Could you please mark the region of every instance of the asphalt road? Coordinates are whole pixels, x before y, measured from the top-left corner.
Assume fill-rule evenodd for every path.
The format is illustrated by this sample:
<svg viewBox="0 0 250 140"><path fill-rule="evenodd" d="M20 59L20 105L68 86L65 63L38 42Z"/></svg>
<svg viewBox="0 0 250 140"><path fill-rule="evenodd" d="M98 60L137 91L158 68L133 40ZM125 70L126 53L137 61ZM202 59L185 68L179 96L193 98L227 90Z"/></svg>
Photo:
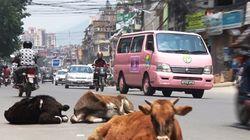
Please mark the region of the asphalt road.
<svg viewBox="0 0 250 140"><path fill-rule="evenodd" d="M167 98L162 96L161 92L157 92L156 96L150 97L143 96L139 90L134 89L130 90L127 96L134 104L136 108L140 104L144 104L144 99L151 101L159 98L172 99L180 96L181 98L177 105L189 105L193 107L193 111L186 116L178 117L183 133L184 140L250 140L250 126L247 127L239 125L235 113L235 108L234 104L235 92L236 92L234 87L222 87L220 88L214 88L210 91L206 91L203 99L193 99L191 95L187 95L178 92L174 92L171 98ZM22 98L17 97L17 90L13 89L10 87L0 87L0 139L3 140L72 140L85 140L99 124L71 124L70 122L56 125L11 125L4 119L4 111ZM89 88L75 88L65 89L64 86L55 86L49 83L44 84L40 84L40 89L32 93L32 96L44 94L54 96L60 103L70 105L70 110L63 113L70 117L72 115L74 106L77 101ZM118 95L114 87L107 87L102 94L109 95Z"/></svg>

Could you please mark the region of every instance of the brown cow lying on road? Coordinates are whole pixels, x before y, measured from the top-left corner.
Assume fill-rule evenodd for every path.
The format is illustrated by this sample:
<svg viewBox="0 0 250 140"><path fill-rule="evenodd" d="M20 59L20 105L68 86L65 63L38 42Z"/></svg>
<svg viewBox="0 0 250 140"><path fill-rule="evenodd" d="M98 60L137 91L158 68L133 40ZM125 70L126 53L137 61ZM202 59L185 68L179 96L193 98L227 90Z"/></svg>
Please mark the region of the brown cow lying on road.
<svg viewBox="0 0 250 140"><path fill-rule="evenodd" d="M104 139L109 140L182 140L182 134L181 129L178 122L175 117L175 115L179 115L184 116L192 110L192 107L188 106L174 106L178 101L178 99L172 101L166 100L161 100L160 99L151 103L145 100L149 106L139 106L140 111L121 116L116 116L106 123L97 128L93 134L87 140L100 140Z"/></svg>
<svg viewBox="0 0 250 140"><path fill-rule="evenodd" d="M128 113L133 112L134 108L132 103L124 96L120 95L116 96L109 96L98 94L96 94L90 91L89 91L81 97L76 104L74 110L74 114L71 118L70 121L73 123L85 122L89 123L102 122L106 121L113 117L115 115L123 115Z"/></svg>

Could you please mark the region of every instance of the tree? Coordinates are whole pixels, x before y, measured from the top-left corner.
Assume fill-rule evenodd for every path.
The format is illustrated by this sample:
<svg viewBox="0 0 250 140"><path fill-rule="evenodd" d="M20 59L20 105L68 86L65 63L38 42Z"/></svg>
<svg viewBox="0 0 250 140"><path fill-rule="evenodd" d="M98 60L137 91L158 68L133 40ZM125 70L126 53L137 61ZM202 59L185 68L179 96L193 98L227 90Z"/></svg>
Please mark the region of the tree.
<svg viewBox="0 0 250 140"><path fill-rule="evenodd" d="M22 19L29 15L29 14L25 12L26 8L27 3L28 5L29 0L0 0L0 58L7 57L13 52L18 49L20 45L20 41L19 37L23 32L22 24L23 25Z"/></svg>

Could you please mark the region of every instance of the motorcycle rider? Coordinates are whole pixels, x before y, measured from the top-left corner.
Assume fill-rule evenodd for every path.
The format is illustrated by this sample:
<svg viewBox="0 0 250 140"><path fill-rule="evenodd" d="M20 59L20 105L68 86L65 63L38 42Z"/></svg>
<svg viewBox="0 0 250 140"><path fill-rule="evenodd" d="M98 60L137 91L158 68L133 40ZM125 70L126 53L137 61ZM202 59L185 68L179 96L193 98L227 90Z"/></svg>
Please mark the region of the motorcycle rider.
<svg viewBox="0 0 250 140"><path fill-rule="evenodd" d="M101 67L106 67L107 65L106 61L103 59L103 53L102 52L98 52L97 55L97 59L95 60L93 65L95 66L95 71L96 69L96 68ZM96 78L97 80L98 78L98 73L94 73L94 83ZM106 80L106 75L105 78Z"/></svg>
<svg viewBox="0 0 250 140"><path fill-rule="evenodd" d="M248 54L243 54L244 58L243 69L242 75L241 73L242 78L240 84L241 82L240 87L240 91L245 92L250 92L250 52L249 54L247 53Z"/></svg>
<svg viewBox="0 0 250 140"><path fill-rule="evenodd" d="M37 54L32 48L32 42L28 41L24 41L23 45L23 49L22 49L14 54L15 56L14 60L12 60L18 63L18 67L14 72L14 83L15 83L14 87L16 87L22 82L20 76L21 78L21 75L27 66L35 66L36 64L37 58ZM35 80L36 85L37 84L37 80Z"/></svg>

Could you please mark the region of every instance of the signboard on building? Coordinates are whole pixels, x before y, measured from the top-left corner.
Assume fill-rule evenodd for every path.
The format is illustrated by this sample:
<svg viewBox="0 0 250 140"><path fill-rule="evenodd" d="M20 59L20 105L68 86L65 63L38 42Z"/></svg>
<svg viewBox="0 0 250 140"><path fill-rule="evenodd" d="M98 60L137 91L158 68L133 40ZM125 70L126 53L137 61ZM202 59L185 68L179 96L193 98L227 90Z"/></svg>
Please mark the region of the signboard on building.
<svg viewBox="0 0 250 140"><path fill-rule="evenodd" d="M190 14L186 16L186 30L189 31L194 31L205 30L206 27L204 22L205 12L206 11L200 11L193 14Z"/></svg>
<svg viewBox="0 0 250 140"><path fill-rule="evenodd" d="M237 10L233 11L225 12L223 14L223 28L226 29L241 27L243 22L243 10Z"/></svg>
<svg viewBox="0 0 250 140"><path fill-rule="evenodd" d="M250 24L250 2L248 2L246 8L245 21L244 25L245 23L245 25Z"/></svg>
<svg viewBox="0 0 250 140"><path fill-rule="evenodd" d="M219 35L223 33L222 18L222 14L223 16L222 12L220 12L218 13L205 16L205 22L207 27L207 31L208 35Z"/></svg>
<svg viewBox="0 0 250 140"><path fill-rule="evenodd" d="M52 67L60 67L61 65L61 60L59 59L52 59Z"/></svg>

